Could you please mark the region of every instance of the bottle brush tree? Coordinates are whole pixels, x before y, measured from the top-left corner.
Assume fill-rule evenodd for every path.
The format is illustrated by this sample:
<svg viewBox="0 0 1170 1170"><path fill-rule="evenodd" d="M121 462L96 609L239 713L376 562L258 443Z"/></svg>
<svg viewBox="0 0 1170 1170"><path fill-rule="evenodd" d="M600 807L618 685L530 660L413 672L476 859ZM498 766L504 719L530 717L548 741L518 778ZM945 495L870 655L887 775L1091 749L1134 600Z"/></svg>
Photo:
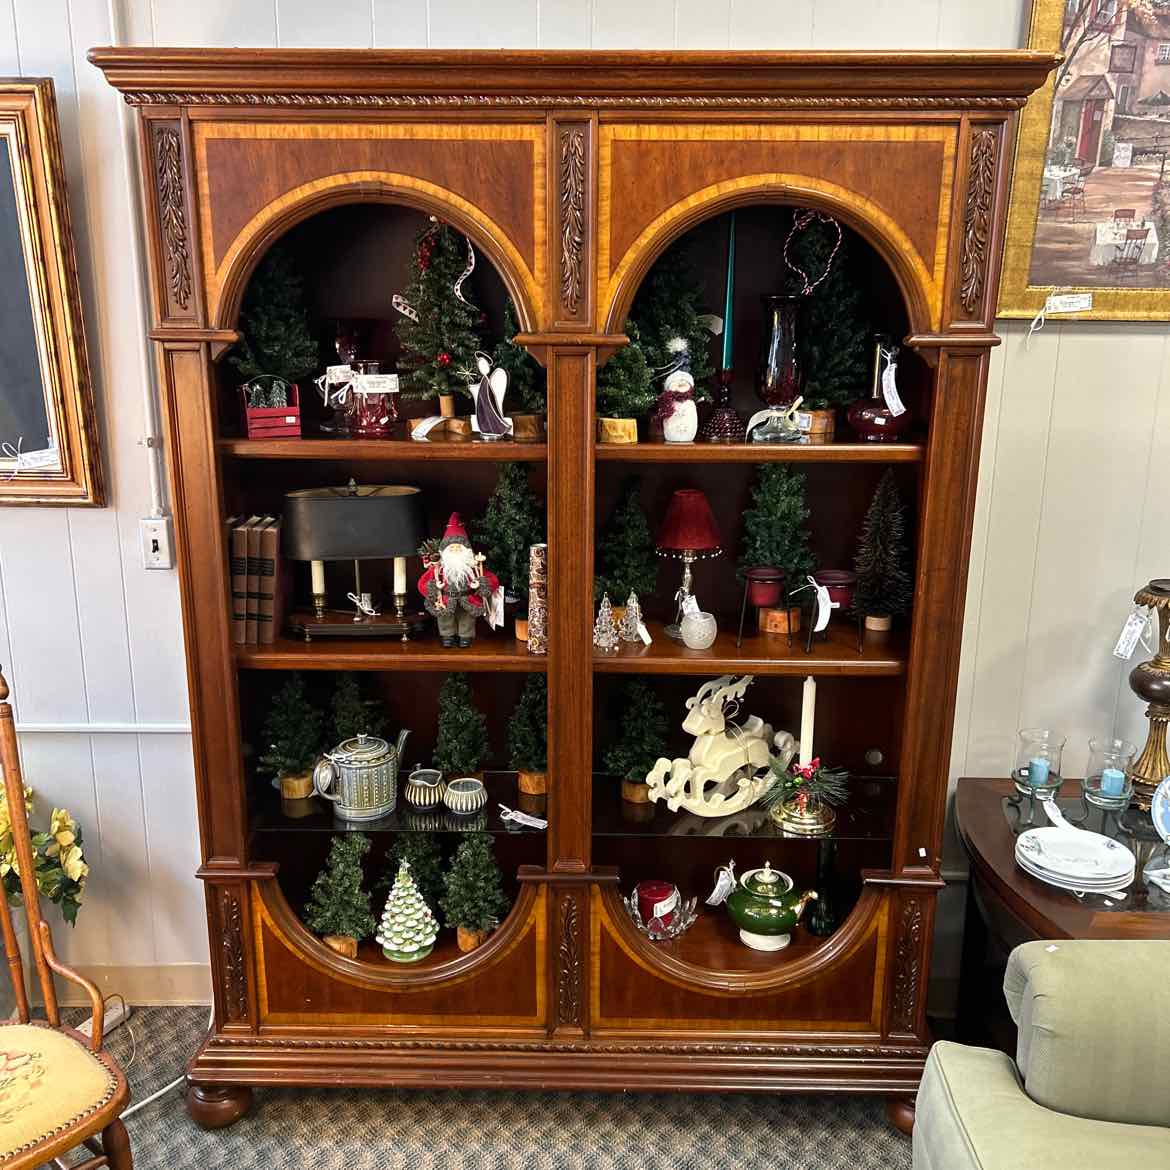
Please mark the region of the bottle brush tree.
<svg viewBox="0 0 1170 1170"><path fill-rule="evenodd" d="M473 525L473 536L488 565L499 577L510 600L526 600L529 590L529 550L531 545L544 541L545 525L545 508L530 485L525 464L516 462L498 463L496 484L483 515Z"/></svg>
<svg viewBox="0 0 1170 1170"><path fill-rule="evenodd" d="M422 832L410 832L399 834L385 855L388 870L375 889L384 899L403 860L409 863L411 877L432 912L437 913L444 887L444 866L442 852L438 838L435 834Z"/></svg>
<svg viewBox="0 0 1170 1170"><path fill-rule="evenodd" d="M240 315L240 338L229 358L247 384L265 374L292 383L316 369L319 363L319 347L311 327L303 290L303 280L293 259L285 249L278 246L270 250L254 272L245 292ZM249 389L249 406L288 406L285 390L263 384Z"/></svg>
<svg viewBox="0 0 1170 1170"><path fill-rule="evenodd" d="M637 325L628 319L624 328L630 342L614 354L597 373L597 402L599 414L608 418L636 418L646 416L657 402L658 390L654 385L651 371L641 344Z"/></svg>
<svg viewBox="0 0 1170 1170"><path fill-rule="evenodd" d="M810 538L806 523L810 513L805 500L805 477L802 472L783 463L759 465L751 493L750 505L744 512L742 554L739 561L740 571L755 567L776 567L786 571L790 585L796 584L816 566L809 544Z"/></svg>
<svg viewBox="0 0 1170 1170"><path fill-rule="evenodd" d="M486 833L471 833L464 838L456 851L452 864L445 877L441 906L446 926L469 932L491 932L509 906L503 892L501 872L494 858L491 836Z"/></svg>
<svg viewBox="0 0 1170 1170"><path fill-rule="evenodd" d="M440 690L437 740L434 755L434 765L448 777L456 777L478 772L489 748L485 716L475 706L467 673L454 673L447 676Z"/></svg>
<svg viewBox="0 0 1170 1170"><path fill-rule="evenodd" d="M889 468L882 477L866 514L855 560L857 579L854 595L854 610L866 616L895 616L905 614L911 606L914 589L907 538L905 508L899 492L893 470Z"/></svg>
<svg viewBox="0 0 1170 1170"><path fill-rule="evenodd" d="M360 833L347 833L333 837L325 868L319 873L312 886L304 917L307 927L318 935L346 937L360 941L373 933L376 923L371 910L369 894L363 889L362 859L371 847L370 838Z"/></svg>
<svg viewBox="0 0 1170 1170"><path fill-rule="evenodd" d="M493 365L504 369L508 376L507 392L505 404L507 412L542 413L546 410L546 387L545 372L525 348L515 343L513 339L519 330L513 302L509 297L505 303L504 320L504 336L495 349L493 355Z"/></svg>
<svg viewBox="0 0 1170 1170"><path fill-rule="evenodd" d="M394 325L402 348L399 362L402 396L422 400L455 394L471 397L467 379L460 371L475 369L474 353L481 348L479 333L481 314L456 298L452 289L466 267L467 249L465 238L446 223L432 222L420 233L411 267L411 278L403 297L417 315L417 320L403 314Z"/></svg>
<svg viewBox="0 0 1170 1170"><path fill-rule="evenodd" d="M598 570L594 584L595 601L606 592L621 605L632 591L638 594L640 599L653 593L656 587L658 562L649 525L641 504L641 485L639 480L631 479L624 487L618 504L604 526L597 540Z"/></svg>
<svg viewBox="0 0 1170 1170"><path fill-rule="evenodd" d="M530 673L510 721L508 731L508 746L511 767L519 771L542 773L547 770L547 740L548 718L547 680L544 673Z"/></svg>
<svg viewBox="0 0 1170 1170"><path fill-rule="evenodd" d="M357 674L347 672L338 676L331 700L332 734L336 744L360 734L371 736L382 736L386 726L386 716L377 700L364 698Z"/></svg>
<svg viewBox="0 0 1170 1170"><path fill-rule="evenodd" d="M603 753L602 764L607 773L635 783L643 783L659 758L665 754L667 735L667 720L665 707L650 685L644 681L635 679L626 683L619 692L621 708L618 737Z"/></svg>
<svg viewBox="0 0 1170 1170"><path fill-rule="evenodd" d="M259 758L259 765L276 777L293 776L303 774L314 766L322 746L323 718L321 713L308 699L303 678L299 673L293 673L272 699L264 725L263 734L266 748Z"/></svg>

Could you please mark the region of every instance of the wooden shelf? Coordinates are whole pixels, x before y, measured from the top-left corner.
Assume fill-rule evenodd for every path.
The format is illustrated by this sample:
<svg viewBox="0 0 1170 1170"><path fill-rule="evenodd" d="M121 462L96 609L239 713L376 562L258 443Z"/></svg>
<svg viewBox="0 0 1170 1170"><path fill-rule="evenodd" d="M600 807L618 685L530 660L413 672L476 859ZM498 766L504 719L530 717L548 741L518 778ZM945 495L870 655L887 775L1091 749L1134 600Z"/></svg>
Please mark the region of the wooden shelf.
<svg viewBox="0 0 1170 1170"><path fill-rule="evenodd" d="M405 643L392 639L319 639L308 643L291 637L280 637L270 644L234 644L233 649L236 665L243 669L277 670L468 671L547 672L547 656L529 654L526 645L509 635L480 634L470 648L443 648L432 633Z"/></svg>
<svg viewBox="0 0 1170 1170"><path fill-rule="evenodd" d="M253 440L242 438L218 439L216 446L221 455L243 459L310 460L395 462L415 461L544 462L548 456L546 443L484 442L469 440L415 441L409 440L369 440L345 438L302 438L278 440Z"/></svg>
<svg viewBox="0 0 1170 1170"><path fill-rule="evenodd" d="M632 463L747 463L790 462L901 463L920 463L924 457L924 445L918 442L890 443L844 442L818 444L800 443L776 445L751 443L737 444L675 444L642 442L629 445L595 444L595 456L598 461Z"/></svg>
<svg viewBox="0 0 1170 1170"><path fill-rule="evenodd" d="M829 624L827 637L815 636L810 654L805 652L804 635L794 635L790 646L785 635L745 635L741 646L737 649L735 628L721 630L708 650L692 650L665 635L662 622L647 622L653 641L650 646L622 642L616 655L605 655L594 649L593 668L596 673L634 673L700 675L711 673L748 673L770 675L896 676L905 672L908 647L906 635L900 631L887 634L869 632L859 653L856 626L843 622Z"/></svg>
<svg viewBox="0 0 1170 1170"><path fill-rule="evenodd" d="M725 908L713 909L701 906L697 919L685 934L676 940L645 943L692 967L721 974L747 974L768 973L806 958L832 941L832 937L824 938L811 935L800 923L792 932L790 945L780 951L766 952L747 947L739 938L738 931Z"/></svg>

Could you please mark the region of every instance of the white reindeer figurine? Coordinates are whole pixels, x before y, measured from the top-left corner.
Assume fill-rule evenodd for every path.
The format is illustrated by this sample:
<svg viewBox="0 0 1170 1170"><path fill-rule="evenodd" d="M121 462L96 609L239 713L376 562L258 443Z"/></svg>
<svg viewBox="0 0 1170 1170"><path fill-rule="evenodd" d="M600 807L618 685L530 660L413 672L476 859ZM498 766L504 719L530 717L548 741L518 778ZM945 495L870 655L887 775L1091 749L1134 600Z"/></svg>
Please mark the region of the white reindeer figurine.
<svg viewBox="0 0 1170 1170"><path fill-rule="evenodd" d="M737 679L727 674L704 684L686 704L688 711L682 728L696 738L687 758L659 759L646 779L651 800L664 800L672 812L684 807L688 812L707 817L725 816L745 810L763 795L770 783L769 764L773 739L772 727L753 715L738 725L730 722L754 676L747 675ZM785 765L796 748L791 734L782 731L775 736L775 747Z"/></svg>

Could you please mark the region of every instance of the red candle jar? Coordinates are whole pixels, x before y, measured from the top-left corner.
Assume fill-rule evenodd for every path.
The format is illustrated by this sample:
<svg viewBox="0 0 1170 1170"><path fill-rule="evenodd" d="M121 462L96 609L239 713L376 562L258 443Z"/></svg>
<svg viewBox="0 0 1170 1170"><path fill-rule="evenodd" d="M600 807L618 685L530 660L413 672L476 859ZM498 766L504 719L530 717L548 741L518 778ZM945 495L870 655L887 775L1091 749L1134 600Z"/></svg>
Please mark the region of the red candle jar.
<svg viewBox="0 0 1170 1170"><path fill-rule="evenodd" d="M676 886L669 882L660 880L650 880L639 883L635 888L639 911L644 926L649 927L653 919L657 919L662 927L668 927L673 921L680 899L679 892Z"/></svg>
<svg viewBox="0 0 1170 1170"><path fill-rule="evenodd" d="M856 577L854 572L846 570L820 570L813 575L817 584L827 588L830 600L838 605L842 609L848 609L852 606Z"/></svg>
<svg viewBox="0 0 1170 1170"><path fill-rule="evenodd" d="M786 577L785 570L772 567L755 567L746 570L745 575L747 582L748 602L755 607L775 607L780 602Z"/></svg>

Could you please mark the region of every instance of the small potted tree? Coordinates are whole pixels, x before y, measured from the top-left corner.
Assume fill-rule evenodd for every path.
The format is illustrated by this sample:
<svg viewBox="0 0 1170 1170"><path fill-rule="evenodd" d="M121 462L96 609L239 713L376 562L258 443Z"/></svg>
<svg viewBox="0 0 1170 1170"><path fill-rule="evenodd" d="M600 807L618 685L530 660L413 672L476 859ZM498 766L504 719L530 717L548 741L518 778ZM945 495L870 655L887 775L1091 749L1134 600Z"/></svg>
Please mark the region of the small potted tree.
<svg viewBox="0 0 1170 1170"><path fill-rule="evenodd" d="M800 622L800 607L774 609L781 599L785 580L792 586L814 569L815 562L809 547L809 534L806 523L810 513L805 501L805 478L802 472L782 463L760 465L751 492L750 506L744 511L742 554L739 561L739 572L746 579L749 603L767 612L768 621L761 620L762 627L774 632L797 632Z"/></svg>
<svg viewBox="0 0 1170 1170"><path fill-rule="evenodd" d="M381 736L386 729L386 716L378 700L364 698L356 673L349 672L338 675L331 702L332 730L332 741L338 744L357 735Z"/></svg>
<svg viewBox="0 0 1170 1170"><path fill-rule="evenodd" d="M333 838L325 868L319 873L313 884L305 911L305 924L331 949L349 958L356 958L358 943L372 934L376 926L368 894L362 887L363 880L362 859L371 847L371 840L361 833L347 833Z"/></svg>
<svg viewBox="0 0 1170 1170"><path fill-rule="evenodd" d="M526 609L529 586L529 546L545 541L545 509L529 483L526 463L508 462L498 464L496 485L482 517L472 525L475 542L504 585L506 602L520 603L523 611L516 619L516 639L523 641L527 639Z"/></svg>
<svg viewBox="0 0 1170 1170"><path fill-rule="evenodd" d="M638 442L637 420L646 416L657 402L657 391L653 384L651 371L640 343L637 328L632 321L627 321L625 331L630 340L626 346L616 352L597 373L598 441L602 443L633 444Z"/></svg>
<svg viewBox="0 0 1170 1170"><path fill-rule="evenodd" d="M447 676L440 690L437 739L434 755L434 765L449 779L472 776L482 779L481 766L489 748L485 716L475 707L467 673L455 673Z"/></svg>
<svg viewBox="0 0 1170 1170"><path fill-rule="evenodd" d="M622 799L633 804L646 804L650 798L646 777L660 757L665 754L667 735L666 709L649 684L641 680L630 680L620 690L621 713L618 737L604 752L602 762L606 772L620 778Z"/></svg>
<svg viewBox="0 0 1170 1170"><path fill-rule="evenodd" d="M595 602L606 593L623 603L632 591L641 599L654 593L659 566L649 525L641 504L640 481L632 479L624 487L621 499L601 531L597 541L598 569L594 584Z"/></svg>
<svg viewBox="0 0 1170 1170"><path fill-rule="evenodd" d="M501 874L494 857L491 836L486 833L471 833L463 839L456 852L451 868L446 875L441 903L445 924L457 931L457 944L461 952L469 952L483 943L498 924L507 907L507 901L503 893Z"/></svg>
<svg viewBox="0 0 1170 1170"><path fill-rule="evenodd" d="M914 587L909 564L910 559L905 530L905 510L892 469L888 469L882 477L867 512L859 542L855 563L857 578L853 601L856 611L862 615L866 630L885 631L890 629L893 617L907 613L911 605Z"/></svg>
<svg viewBox="0 0 1170 1170"><path fill-rule="evenodd" d="M253 274L245 293L240 316L240 339L229 359L245 380L239 389L248 438L292 438L301 435L301 422L298 379L315 370L319 361L318 345L309 324L301 277L289 254L278 246L270 250Z"/></svg>
<svg viewBox="0 0 1170 1170"><path fill-rule="evenodd" d="M538 441L545 435L546 387L545 374L539 364L524 347L515 343L514 338L519 330L513 302L510 298L505 302L504 323L504 337L493 353L493 365L505 370L508 376L507 390L508 412L513 424L513 437L519 441Z"/></svg>
<svg viewBox="0 0 1170 1170"><path fill-rule="evenodd" d="M308 700L302 675L294 673L279 690L272 701L264 726L265 751L259 758L260 766L277 778L282 798L289 800L300 800L313 795L313 769L321 749L323 724L322 713Z"/></svg>
<svg viewBox="0 0 1170 1170"><path fill-rule="evenodd" d="M530 673L509 723L508 742L511 767L517 770L519 791L529 795L544 795L547 791L547 739L548 717L547 682L544 673Z"/></svg>

